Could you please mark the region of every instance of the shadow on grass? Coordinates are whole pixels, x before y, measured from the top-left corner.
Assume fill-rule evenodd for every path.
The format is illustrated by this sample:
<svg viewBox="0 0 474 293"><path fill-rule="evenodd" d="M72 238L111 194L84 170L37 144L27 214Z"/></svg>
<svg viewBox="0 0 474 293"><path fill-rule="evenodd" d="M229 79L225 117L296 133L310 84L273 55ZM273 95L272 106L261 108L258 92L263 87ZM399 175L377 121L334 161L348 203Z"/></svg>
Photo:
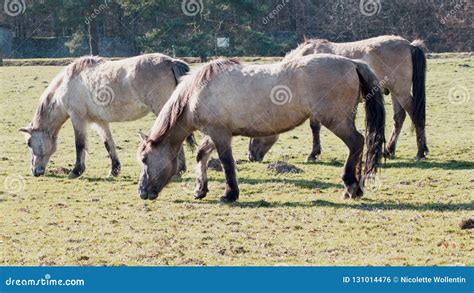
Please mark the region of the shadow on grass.
<svg viewBox="0 0 474 293"><path fill-rule="evenodd" d="M306 202L269 202L264 200L239 202L233 203L228 205L240 208L273 208L298 207L302 208L325 207L340 209L354 209L366 211L383 210L400 210L423 211L474 211L474 205L471 203L459 203L455 204L437 203L423 203L419 204L403 203L392 201L379 202L369 199L357 200L359 201L349 200L346 202L334 202L323 200L318 200ZM174 200L173 203L191 203L207 205L216 205L220 203L218 199L211 199L202 201L194 200Z"/></svg>
<svg viewBox="0 0 474 293"><path fill-rule="evenodd" d="M318 188L321 189L336 188L341 189L345 187L341 184L339 184L328 182L323 182L316 180L294 179L282 179L278 178L262 179L242 178L238 178L239 183L244 184L255 185L271 183L289 184L300 188L309 189L314 189ZM209 182L219 182L223 184L222 186L224 189L225 179L208 178ZM187 178L177 182L187 182L191 181L193 182L196 180Z"/></svg>
<svg viewBox="0 0 474 293"><path fill-rule="evenodd" d="M91 177L84 175L78 178L73 179L69 179L67 174L58 174L48 173L43 176L46 178L54 178L67 180L72 182L79 181L84 181L93 183L94 182L137 182L137 178L133 178L129 176L109 177L105 176L101 177L100 176L96 177Z"/></svg>
<svg viewBox="0 0 474 293"><path fill-rule="evenodd" d="M450 160L443 162L437 162L426 160L424 161L388 161L381 167L388 168L408 168L431 169L455 170L465 170L474 169L474 162L468 161L464 161Z"/></svg>
<svg viewBox="0 0 474 293"><path fill-rule="evenodd" d="M344 166L344 163L345 162L334 159L329 161L324 161L318 160L311 162L306 162L303 164L308 165L320 165L329 166L340 167Z"/></svg>
<svg viewBox="0 0 474 293"><path fill-rule="evenodd" d="M381 168L408 168L431 169L456 170L467 170L474 169L474 161L466 161L450 160L442 162L437 162L428 160L420 161L398 161L395 159L387 159L387 161L382 163ZM341 161L335 160L329 161L319 161L304 163L310 165L319 165L341 167L345 164Z"/></svg>

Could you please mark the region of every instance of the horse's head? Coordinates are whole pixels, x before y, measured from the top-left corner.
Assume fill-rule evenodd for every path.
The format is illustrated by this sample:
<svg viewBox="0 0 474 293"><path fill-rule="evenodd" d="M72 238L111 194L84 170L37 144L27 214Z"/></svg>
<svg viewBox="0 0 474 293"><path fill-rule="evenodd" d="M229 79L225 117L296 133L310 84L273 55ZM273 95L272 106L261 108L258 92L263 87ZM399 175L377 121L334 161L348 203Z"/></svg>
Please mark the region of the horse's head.
<svg viewBox="0 0 474 293"><path fill-rule="evenodd" d="M161 191L171 180L177 172L178 166L178 153L180 145L172 145L168 140L162 141L154 141L150 139L145 134L140 133L141 142L139 147L138 158L141 163L141 172L139 182L138 193L142 199L147 199L151 200L156 199Z"/></svg>
<svg viewBox="0 0 474 293"><path fill-rule="evenodd" d="M20 129L20 131L25 133L25 137L31 154L31 162L30 166L32 174L35 176L42 176L45 172L46 166L52 154L56 151L57 145L57 141L56 136L48 131L39 129L34 129L30 123L28 126Z"/></svg>
<svg viewBox="0 0 474 293"><path fill-rule="evenodd" d="M250 161L257 162L261 162L264 158L264 157L273 145L274 145L278 138L278 136L270 136L268 137L251 138L250 140L249 147L249 152L248 157Z"/></svg>

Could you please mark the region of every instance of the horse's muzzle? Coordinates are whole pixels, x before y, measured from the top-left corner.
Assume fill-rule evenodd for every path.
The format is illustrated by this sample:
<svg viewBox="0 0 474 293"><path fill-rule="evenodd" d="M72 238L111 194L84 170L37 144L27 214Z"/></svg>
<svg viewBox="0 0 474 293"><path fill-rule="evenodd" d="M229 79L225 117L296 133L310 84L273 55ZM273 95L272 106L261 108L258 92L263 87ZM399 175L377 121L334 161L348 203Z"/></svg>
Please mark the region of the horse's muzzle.
<svg viewBox="0 0 474 293"><path fill-rule="evenodd" d="M138 193L141 199L144 200L153 200L157 198L158 196L158 192L151 191L147 191L149 190L139 188Z"/></svg>
<svg viewBox="0 0 474 293"><path fill-rule="evenodd" d="M37 167L33 169L32 168L32 172L33 176L38 177L44 175L45 171L45 168L43 167Z"/></svg>
<svg viewBox="0 0 474 293"><path fill-rule="evenodd" d="M263 160L263 156L260 155L253 152L249 152L248 157L249 161L254 162L261 162Z"/></svg>

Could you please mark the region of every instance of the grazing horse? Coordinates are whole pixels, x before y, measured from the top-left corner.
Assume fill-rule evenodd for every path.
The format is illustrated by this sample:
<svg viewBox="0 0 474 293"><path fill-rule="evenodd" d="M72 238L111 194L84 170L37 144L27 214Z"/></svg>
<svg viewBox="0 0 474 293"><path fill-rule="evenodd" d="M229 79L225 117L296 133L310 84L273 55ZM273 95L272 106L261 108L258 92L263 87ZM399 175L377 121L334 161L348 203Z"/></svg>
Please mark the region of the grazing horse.
<svg viewBox="0 0 474 293"><path fill-rule="evenodd" d="M377 171L378 165L383 154L385 115L381 88L372 85L379 83L377 78L366 64L335 55L315 54L279 63L263 65L242 65L235 59L220 59L209 63L191 75L185 76L159 115L149 135L142 134L142 141L139 147L138 156L142 166L138 191L142 199L156 199L161 190L169 183L177 168L177 158L180 146L185 138L197 130L206 134L215 146L225 171L226 187L222 202L233 202L238 199L239 191L231 145L232 136L256 137L274 135L288 131L300 125L309 118L316 119L333 132L347 145L349 152L342 178L345 185L344 196L355 198L363 195L361 185L365 176L373 176ZM356 129L354 120L357 106L360 101L360 91L366 101L366 143L368 147L365 165L365 175L361 177L364 137ZM274 90L284 87L290 95L285 103L275 102ZM197 198L203 198L207 192L207 179L198 178ZM206 169L207 159L200 159L201 170Z"/></svg>
<svg viewBox="0 0 474 293"><path fill-rule="evenodd" d="M411 43L403 38L395 36L382 36L355 42L343 43L334 43L320 39L307 39L295 49L286 55L284 61L315 53L327 53L340 55L352 59L360 59L366 62L371 68L383 85L385 94L391 93L394 113L394 127L384 153L385 157L394 157L398 138L407 113L413 122L415 128L418 151L415 158L417 160L425 159L428 149L426 142L425 127L425 86L426 58L424 52L426 48L421 40L417 40ZM251 139L249 146L249 160L254 161L261 161L267 152L277 140L278 136ZM320 139L320 133L321 123L315 117L309 121L313 136L313 149L305 161L315 161L321 152Z"/></svg>
<svg viewBox="0 0 474 293"><path fill-rule="evenodd" d="M92 123L96 125L111 160L111 168L109 176L118 176L121 166L109 126L109 122L119 122L136 120L151 112L157 115L177 86L179 78L189 72L189 66L182 61L160 54L148 54L140 56L114 61L107 61L98 57L83 57L76 60L61 71L53 80L42 95L32 121L28 126L19 130L26 133L27 144L31 152L31 171L34 176L43 175L50 157L56 150L58 133L62 125L70 118L74 129L76 150L76 160L75 167L69 175L70 179L80 177L85 170L86 136L87 123ZM181 161L180 169L185 169L185 162Z"/></svg>

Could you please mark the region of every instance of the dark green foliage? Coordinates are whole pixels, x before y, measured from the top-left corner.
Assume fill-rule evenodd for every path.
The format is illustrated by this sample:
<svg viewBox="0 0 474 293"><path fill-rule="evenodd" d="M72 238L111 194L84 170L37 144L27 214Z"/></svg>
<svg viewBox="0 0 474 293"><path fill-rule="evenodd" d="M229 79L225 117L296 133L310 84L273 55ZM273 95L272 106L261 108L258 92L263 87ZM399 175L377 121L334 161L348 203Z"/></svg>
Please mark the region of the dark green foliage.
<svg viewBox="0 0 474 293"><path fill-rule="evenodd" d="M309 0L294 1L280 0L105 0L96 0L96 6L105 4L106 8L95 14L86 1L58 0L29 0L24 14L16 17L0 16L0 21L12 26L18 38L71 36L78 31L83 31L87 37L87 19L94 13L99 37L117 37L125 40L132 45L135 54L158 51L179 56L199 56L204 58L215 55L261 55L265 56L282 55L302 40L304 36L330 39L336 41L351 41L386 34L398 34L411 40L417 37L425 39L428 46L432 51L472 51L472 16L472 4L461 1L450 1L444 5L419 0L393 3L387 0L381 0L380 11L372 16L362 15L358 1L345 0L335 1ZM190 2L197 3L197 12L190 15L183 12L183 5ZM216 37L227 37L230 41L230 48L217 48Z"/></svg>

